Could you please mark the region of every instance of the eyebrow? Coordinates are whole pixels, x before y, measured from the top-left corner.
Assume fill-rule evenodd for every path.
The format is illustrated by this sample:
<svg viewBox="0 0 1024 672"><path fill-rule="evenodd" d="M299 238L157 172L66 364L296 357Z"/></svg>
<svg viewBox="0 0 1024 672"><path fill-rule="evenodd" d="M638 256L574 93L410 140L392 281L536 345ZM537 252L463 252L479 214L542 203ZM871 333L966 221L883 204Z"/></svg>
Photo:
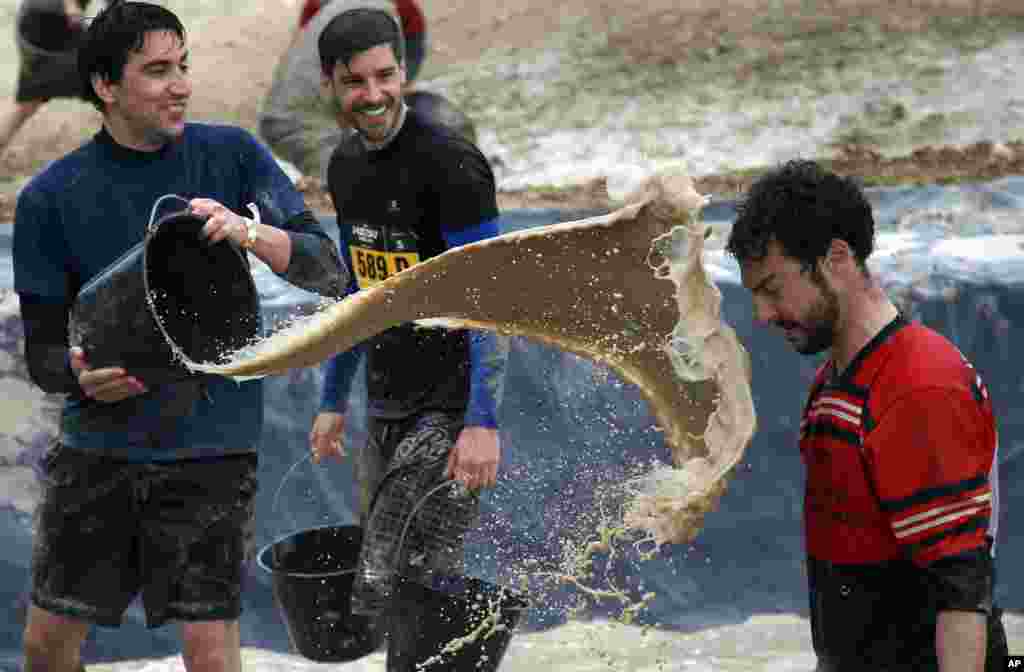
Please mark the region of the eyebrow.
<svg viewBox="0 0 1024 672"><path fill-rule="evenodd" d="M370 73L372 75L383 76L392 74L397 71L399 66L395 65L390 65L379 68ZM367 79L365 75L354 73L346 69L342 75L342 80L362 80Z"/></svg>
<svg viewBox="0 0 1024 672"><path fill-rule="evenodd" d="M142 65L142 69L148 69L155 66L161 66L172 65L178 63L187 63L189 59L189 51L184 51L180 59L166 58L155 59L151 61L147 62Z"/></svg>
<svg viewBox="0 0 1024 672"><path fill-rule="evenodd" d="M756 285L750 288L750 293L757 293L763 291L768 284L776 277L776 273L772 272L764 278Z"/></svg>

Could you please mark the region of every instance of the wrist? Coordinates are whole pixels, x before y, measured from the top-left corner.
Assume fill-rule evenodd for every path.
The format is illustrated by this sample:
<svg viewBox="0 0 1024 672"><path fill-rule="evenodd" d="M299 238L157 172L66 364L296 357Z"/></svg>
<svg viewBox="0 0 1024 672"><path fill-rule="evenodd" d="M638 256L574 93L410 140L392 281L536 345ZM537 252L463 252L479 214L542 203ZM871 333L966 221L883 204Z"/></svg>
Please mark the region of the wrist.
<svg viewBox="0 0 1024 672"><path fill-rule="evenodd" d="M250 203L246 206L254 215L253 219L243 218L245 229L245 234L241 243L241 247L247 251L252 250L260 239L260 235L257 227L261 224L259 210L255 204Z"/></svg>

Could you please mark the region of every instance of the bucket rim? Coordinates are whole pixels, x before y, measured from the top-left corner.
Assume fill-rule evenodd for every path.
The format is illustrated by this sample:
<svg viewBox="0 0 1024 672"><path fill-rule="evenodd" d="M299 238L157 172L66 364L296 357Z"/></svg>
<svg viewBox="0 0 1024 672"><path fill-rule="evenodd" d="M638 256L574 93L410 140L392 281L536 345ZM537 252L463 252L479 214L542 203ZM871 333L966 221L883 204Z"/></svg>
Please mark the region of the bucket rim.
<svg viewBox="0 0 1024 672"><path fill-rule="evenodd" d="M342 575L356 572L356 568L323 572L291 572L271 567L264 562L264 555L278 544L288 539L305 533L332 528L354 528L363 529L359 526L352 524L339 525L335 524L323 524L281 534L262 546L256 554L257 565L269 574L299 578L322 578Z"/></svg>

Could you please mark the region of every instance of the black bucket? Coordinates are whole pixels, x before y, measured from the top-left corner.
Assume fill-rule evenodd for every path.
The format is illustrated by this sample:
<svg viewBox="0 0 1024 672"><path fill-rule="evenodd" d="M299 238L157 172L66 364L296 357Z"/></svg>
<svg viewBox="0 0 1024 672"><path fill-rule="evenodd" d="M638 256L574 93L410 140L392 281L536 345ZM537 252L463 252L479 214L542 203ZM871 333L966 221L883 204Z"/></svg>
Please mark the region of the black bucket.
<svg viewBox="0 0 1024 672"><path fill-rule="evenodd" d="M292 647L301 655L316 662L343 662L355 660L377 650L382 640L382 635L374 626L373 617L352 615L350 608L351 591L362 538L362 529L357 526L325 526L294 533L265 546L257 556L257 564L271 574L273 594L283 615Z"/></svg>
<svg viewBox="0 0 1024 672"><path fill-rule="evenodd" d="M434 576L430 586L398 576L392 610L401 614L401 628L396 625L390 628L387 662L387 672L417 672L424 669L433 672L492 672L498 668L511 640L512 633L528 601L514 591L472 577L460 576Z"/></svg>
<svg viewBox="0 0 1024 672"><path fill-rule="evenodd" d="M149 386L182 380L192 375L183 362L182 355L195 363L217 361L225 354L251 344L260 333L259 296L243 252L225 239L210 246L198 237L205 220L184 210L167 215L149 226L144 239L82 287L70 312L69 343L82 348L91 367L120 366Z"/></svg>

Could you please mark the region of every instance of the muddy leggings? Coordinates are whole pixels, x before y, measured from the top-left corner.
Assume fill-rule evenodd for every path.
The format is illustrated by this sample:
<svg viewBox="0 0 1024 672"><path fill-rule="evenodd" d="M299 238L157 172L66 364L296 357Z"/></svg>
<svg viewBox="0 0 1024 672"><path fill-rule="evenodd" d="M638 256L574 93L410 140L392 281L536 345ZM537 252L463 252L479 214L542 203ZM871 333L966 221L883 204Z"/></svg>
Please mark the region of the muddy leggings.
<svg viewBox="0 0 1024 672"><path fill-rule="evenodd" d="M428 412L396 421L370 420L368 441L357 464L361 496L361 514L364 537L353 587L352 613L379 614L389 607L393 596L395 574L428 586L434 574L461 573L463 562L463 539L465 531L476 522L479 510L479 497L456 487L442 487L429 496L430 492L445 482L448 456L463 426L461 413Z"/></svg>

